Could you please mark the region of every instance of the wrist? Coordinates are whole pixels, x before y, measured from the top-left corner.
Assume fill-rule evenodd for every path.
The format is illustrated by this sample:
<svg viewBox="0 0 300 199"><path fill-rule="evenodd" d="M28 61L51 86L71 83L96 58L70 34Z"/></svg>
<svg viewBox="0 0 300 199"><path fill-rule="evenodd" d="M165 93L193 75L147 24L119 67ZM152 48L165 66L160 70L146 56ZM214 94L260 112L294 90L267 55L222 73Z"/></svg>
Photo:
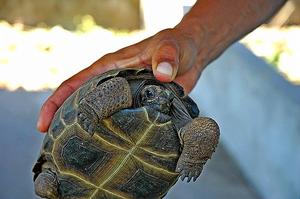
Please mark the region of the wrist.
<svg viewBox="0 0 300 199"><path fill-rule="evenodd" d="M211 61L212 61L231 43L227 34L228 31L224 31L220 32L219 28L212 26L210 27L208 24L204 23L197 18L193 17L185 17L174 29L178 32L183 35L191 41L195 47L196 55L196 62L200 73Z"/></svg>
<svg viewBox="0 0 300 199"><path fill-rule="evenodd" d="M261 24L273 14L286 0L249 0L245 1L231 0L217 0L213 1L205 0L201 0L196 3L191 10L187 13L179 24L175 28L187 35L194 41L197 51L197 57L201 62L203 68L215 59L229 46L234 42L238 40Z"/></svg>

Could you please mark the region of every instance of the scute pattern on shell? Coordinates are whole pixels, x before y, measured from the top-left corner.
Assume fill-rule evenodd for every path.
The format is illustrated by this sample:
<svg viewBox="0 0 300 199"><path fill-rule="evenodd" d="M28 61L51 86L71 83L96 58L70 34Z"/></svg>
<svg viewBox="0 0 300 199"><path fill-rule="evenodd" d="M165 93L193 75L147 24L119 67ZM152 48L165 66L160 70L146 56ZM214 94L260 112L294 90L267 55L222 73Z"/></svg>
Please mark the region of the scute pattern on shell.
<svg viewBox="0 0 300 199"><path fill-rule="evenodd" d="M164 196L168 190L178 180L178 173L175 172L176 163L180 153L180 143L178 135L170 118L164 118L158 113L153 112L153 110L144 108L124 109L105 119L101 122L94 131L93 137L88 133L79 125L77 116L78 112L78 105L90 91L109 79L116 77L121 77L126 78L129 83L137 84L131 88L138 93L139 86L139 82L147 82L159 84L152 75L150 71L143 69L122 69L114 71L110 71L102 75L96 77L87 82L78 90L69 97L55 115L48 133L45 138L41 153L41 157L35 168L36 173L41 172L43 163L50 162L54 164L55 168L51 168L57 173L57 178L60 184L59 192L62 198L89 198L93 199L102 198L160 198ZM178 98L184 98L183 89L174 83L164 84L166 89L171 90Z"/></svg>

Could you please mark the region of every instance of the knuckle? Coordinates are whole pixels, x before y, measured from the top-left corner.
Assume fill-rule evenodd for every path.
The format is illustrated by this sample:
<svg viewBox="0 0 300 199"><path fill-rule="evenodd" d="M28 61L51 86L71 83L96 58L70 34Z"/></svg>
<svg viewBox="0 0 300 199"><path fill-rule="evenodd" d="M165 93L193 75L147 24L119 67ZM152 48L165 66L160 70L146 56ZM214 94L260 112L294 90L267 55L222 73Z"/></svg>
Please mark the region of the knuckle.
<svg viewBox="0 0 300 199"><path fill-rule="evenodd" d="M108 53L104 55L101 57L102 62L103 61L110 59L113 55L115 53Z"/></svg>

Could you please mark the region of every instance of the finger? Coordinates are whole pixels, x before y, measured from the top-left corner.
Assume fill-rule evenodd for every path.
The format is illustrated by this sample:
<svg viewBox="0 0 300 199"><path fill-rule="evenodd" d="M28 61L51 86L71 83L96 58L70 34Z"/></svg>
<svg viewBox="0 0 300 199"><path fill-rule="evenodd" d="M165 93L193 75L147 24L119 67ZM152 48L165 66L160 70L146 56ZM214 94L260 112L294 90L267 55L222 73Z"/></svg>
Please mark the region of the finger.
<svg viewBox="0 0 300 199"><path fill-rule="evenodd" d="M113 53L107 54L103 57L90 66L92 69L92 71L95 75L100 74L109 70L120 68L139 67L146 67L150 65L151 63L151 58L150 53L148 53L145 46L147 46L150 41L151 37L140 42L130 46L121 49Z"/></svg>
<svg viewBox="0 0 300 199"><path fill-rule="evenodd" d="M147 67L151 65L151 58L150 54L143 52L141 52L135 56L127 59L124 59L116 61L112 67L117 68L121 68L138 67Z"/></svg>
<svg viewBox="0 0 300 199"><path fill-rule="evenodd" d="M201 74L196 68L197 67L191 67L189 70L184 73L177 76L174 80L177 83L183 87L184 91L185 94L189 94L191 91L195 86Z"/></svg>
<svg viewBox="0 0 300 199"><path fill-rule="evenodd" d="M42 107L40 113L37 124L37 129L42 132L46 132L48 129L55 113L57 110L70 95L76 90L85 82L91 78L96 75L101 74L109 70L117 68L132 67L138 67L139 65L146 66L147 63L146 60L150 60L149 55L145 53L141 53L142 46L147 44L147 40L144 40L144 43L142 42L136 44L122 49L114 53L106 55L94 63L89 67L81 71L64 82L59 86L56 90L47 100Z"/></svg>
<svg viewBox="0 0 300 199"><path fill-rule="evenodd" d="M176 42L172 40L166 40L162 42L161 43L158 48L154 51L152 59L152 67L154 75L159 81L165 82L169 82L173 80L176 76L178 70L179 60L179 48Z"/></svg>
<svg viewBox="0 0 300 199"><path fill-rule="evenodd" d="M88 79L89 79L93 74L90 69L91 68L86 68L62 83L56 90L46 101L43 105L40 111L40 113L37 124L37 129L42 132L46 132L47 131L53 117L58 108L60 107L67 97L68 97L81 85Z"/></svg>

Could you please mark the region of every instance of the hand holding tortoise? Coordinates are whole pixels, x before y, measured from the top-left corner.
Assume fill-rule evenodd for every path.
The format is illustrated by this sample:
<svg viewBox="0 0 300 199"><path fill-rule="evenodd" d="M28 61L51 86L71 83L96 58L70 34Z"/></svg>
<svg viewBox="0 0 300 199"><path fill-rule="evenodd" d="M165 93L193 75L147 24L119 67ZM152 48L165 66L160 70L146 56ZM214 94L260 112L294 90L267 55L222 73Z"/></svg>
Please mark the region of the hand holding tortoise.
<svg viewBox="0 0 300 199"><path fill-rule="evenodd" d="M201 73L207 64L211 62L216 58L230 45L254 29L272 16L287 0L253 0L239 1L217 0L213 1L207 0L202 0L197 2L189 12L176 27L164 30L149 38L113 53L106 55L87 68L62 83L59 87L47 100L44 104L41 110L37 126L40 132L46 132L56 111L69 96L86 81L97 75L112 69L134 67L151 67L156 78L160 81L167 82L174 81L180 84L184 89L186 93L190 92L199 78Z"/></svg>

